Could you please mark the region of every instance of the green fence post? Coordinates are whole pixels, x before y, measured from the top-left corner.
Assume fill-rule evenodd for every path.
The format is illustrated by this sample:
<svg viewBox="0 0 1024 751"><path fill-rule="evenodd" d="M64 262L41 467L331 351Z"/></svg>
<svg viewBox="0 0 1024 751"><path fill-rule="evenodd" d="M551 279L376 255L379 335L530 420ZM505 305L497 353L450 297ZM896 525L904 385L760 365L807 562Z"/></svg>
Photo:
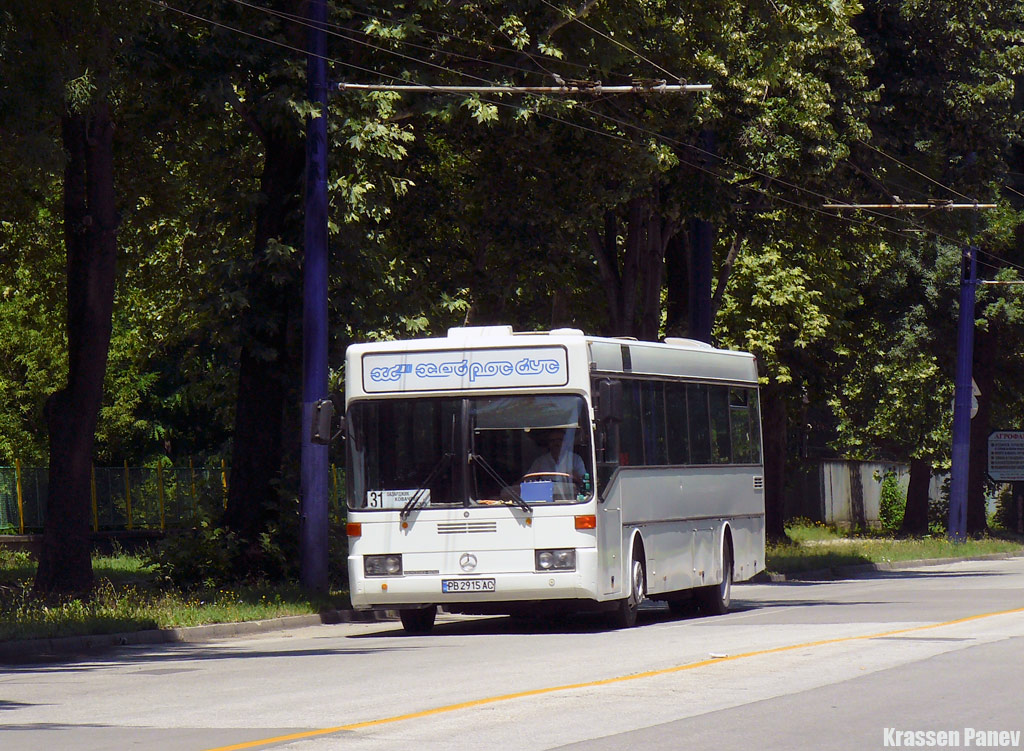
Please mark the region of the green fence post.
<svg viewBox="0 0 1024 751"><path fill-rule="evenodd" d="M93 531L98 533L98 509L95 472L95 465L91 464L91 479L90 483L91 497L91 502L93 521Z"/></svg>
<svg viewBox="0 0 1024 751"><path fill-rule="evenodd" d="M16 481L16 492L19 520L19 534L24 535L24 517L23 504L22 481L21 464L20 459L15 459Z"/></svg>
<svg viewBox="0 0 1024 751"><path fill-rule="evenodd" d="M165 495L163 481L162 462L159 462L157 466L158 484L160 515L160 525L161 531L165 531L166 527L165 518Z"/></svg>
<svg viewBox="0 0 1024 751"><path fill-rule="evenodd" d="M228 497L228 486L226 464L226 460L222 458L221 462L222 476L223 496L224 508L227 509Z"/></svg>
<svg viewBox="0 0 1024 751"><path fill-rule="evenodd" d="M133 528L132 507L131 503L129 470L127 461L125 460L124 465L125 477L124 475L125 485L126 515L127 515L127 528L130 532Z"/></svg>

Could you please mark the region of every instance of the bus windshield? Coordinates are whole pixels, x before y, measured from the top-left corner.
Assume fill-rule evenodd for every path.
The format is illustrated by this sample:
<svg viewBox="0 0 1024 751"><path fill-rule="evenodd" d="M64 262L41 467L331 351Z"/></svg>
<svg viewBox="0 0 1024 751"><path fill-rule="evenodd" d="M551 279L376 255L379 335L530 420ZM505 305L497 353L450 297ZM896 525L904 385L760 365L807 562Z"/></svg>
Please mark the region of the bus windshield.
<svg viewBox="0 0 1024 751"><path fill-rule="evenodd" d="M389 399L356 402L350 406L348 420L348 498L351 509L404 509L408 507L577 503L587 500L593 493L593 478L590 422L583 397L573 395L533 395Z"/></svg>

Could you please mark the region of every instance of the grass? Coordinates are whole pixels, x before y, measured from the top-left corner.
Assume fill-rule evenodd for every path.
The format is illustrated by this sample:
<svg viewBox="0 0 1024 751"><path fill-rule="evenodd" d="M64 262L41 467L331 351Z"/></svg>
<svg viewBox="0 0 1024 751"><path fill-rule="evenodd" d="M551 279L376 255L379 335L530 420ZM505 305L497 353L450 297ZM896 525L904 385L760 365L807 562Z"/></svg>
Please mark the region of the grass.
<svg viewBox="0 0 1024 751"><path fill-rule="evenodd" d="M268 619L283 616L313 614L332 608L347 607L348 599L345 592L334 592L323 598L311 598L296 585L252 584L184 592L160 584L151 570L140 557L126 554L93 557L93 569L97 584L90 599L65 598L43 603L30 596L36 565L27 553L0 549L0 641L20 639L127 632L149 629Z"/></svg>
<svg viewBox="0 0 1024 751"><path fill-rule="evenodd" d="M863 536L845 536L835 529L818 523L803 522L786 526L786 531L792 542L787 544L769 544L766 553L766 569L774 573L795 573L861 564L979 556L998 553L1010 553L1024 551L1024 540L1014 536L991 537L954 543L943 537L928 537L905 539L874 533Z"/></svg>

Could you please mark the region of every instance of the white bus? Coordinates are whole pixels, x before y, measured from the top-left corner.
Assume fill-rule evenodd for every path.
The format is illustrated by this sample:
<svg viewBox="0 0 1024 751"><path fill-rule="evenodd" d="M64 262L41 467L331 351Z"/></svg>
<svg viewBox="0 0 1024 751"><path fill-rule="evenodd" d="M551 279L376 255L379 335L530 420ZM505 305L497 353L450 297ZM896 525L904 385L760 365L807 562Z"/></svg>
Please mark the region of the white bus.
<svg viewBox="0 0 1024 751"><path fill-rule="evenodd" d="M445 338L368 343L349 346L346 361L346 441L350 593L355 609L398 609L407 633L429 633L439 606L456 613L542 613L550 606L571 610L606 609L618 627L633 626L643 598L666 600L675 611L694 596L704 611L721 614L729 608L732 582L748 579L764 568L765 542L762 459L756 360L751 354L716 349L693 340L669 339L663 343L588 336L576 329L517 334L508 326L451 328Z"/></svg>

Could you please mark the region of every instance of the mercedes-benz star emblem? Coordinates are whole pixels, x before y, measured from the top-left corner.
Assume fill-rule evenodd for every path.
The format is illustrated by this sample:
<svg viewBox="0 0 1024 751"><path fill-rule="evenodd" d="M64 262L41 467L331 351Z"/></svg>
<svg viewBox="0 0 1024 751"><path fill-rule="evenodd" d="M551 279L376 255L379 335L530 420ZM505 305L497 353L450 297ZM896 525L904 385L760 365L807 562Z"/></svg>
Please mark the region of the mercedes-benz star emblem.
<svg viewBox="0 0 1024 751"><path fill-rule="evenodd" d="M477 557L471 553L465 553L460 557L459 564L463 571L471 571L476 568L478 561Z"/></svg>

